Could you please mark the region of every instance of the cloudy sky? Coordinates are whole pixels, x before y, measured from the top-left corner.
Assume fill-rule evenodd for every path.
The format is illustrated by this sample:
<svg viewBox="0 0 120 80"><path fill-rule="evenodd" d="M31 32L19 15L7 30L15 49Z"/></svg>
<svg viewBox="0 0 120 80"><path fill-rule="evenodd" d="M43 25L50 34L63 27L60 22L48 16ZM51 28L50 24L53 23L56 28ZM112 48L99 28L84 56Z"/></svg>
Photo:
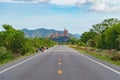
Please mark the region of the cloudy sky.
<svg viewBox="0 0 120 80"><path fill-rule="evenodd" d="M17 29L21 29L25 28L30 29L44 28L51 29L63 30L65 27L72 33L82 33L89 30L92 26L94 24L99 23L105 19L108 18L115 18L120 19L120 0L0 0L0 31L3 30L2 25L5 24L9 24L13 26Z"/></svg>

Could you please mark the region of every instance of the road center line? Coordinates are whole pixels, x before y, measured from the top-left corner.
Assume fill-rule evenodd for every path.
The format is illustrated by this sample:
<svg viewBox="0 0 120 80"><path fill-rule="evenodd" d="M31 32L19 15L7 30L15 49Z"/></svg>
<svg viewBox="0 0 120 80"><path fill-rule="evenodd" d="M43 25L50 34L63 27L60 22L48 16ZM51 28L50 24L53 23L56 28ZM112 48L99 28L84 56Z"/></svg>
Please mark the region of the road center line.
<svg viewBox="0 0 120 80"><path fill-rule="evenodd" d="M58 73L60 76L62 74L62 70L58 70L57 74Z"/></svg>
<svg viewBox="0 0 120 80"><path fill-rule="evenodd" d="M25 60L12 66L1 71L0 70L0 74L1 74L9 70L22 64L38 56L42 54L38 54Z"/></svg>
<svg viewBox="0 0 120 80"><path fill-rule="evenodd" d="M97 61L91 58L84 55L80 53L79 55L80 55L90 60L91 61L96 63L112 71L120 75L120 72L116 70L105 65L104 64Z"/></svg>
<svg viewBox="0 0 120 80"><path fill-rule="evenodd" d="M61 65L63 63L59 62L58 65Z"/></svg>

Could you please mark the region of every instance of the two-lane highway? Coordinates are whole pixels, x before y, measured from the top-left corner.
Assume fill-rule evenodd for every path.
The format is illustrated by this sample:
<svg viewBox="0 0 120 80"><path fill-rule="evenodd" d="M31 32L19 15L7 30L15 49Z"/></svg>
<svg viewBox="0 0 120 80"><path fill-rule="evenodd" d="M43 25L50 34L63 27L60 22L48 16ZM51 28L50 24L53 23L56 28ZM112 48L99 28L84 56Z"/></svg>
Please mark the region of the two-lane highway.
<svg viewBox="0 0 120 80"><path fill-rule="evenodd" d="M36 55L22 61L18 63L8 67L0 71L0 80L120 80L120 67L118 67L113 65L111 65L115 67L110 67L107 65L93 59L88 56L82 54L72 49L67 47L68 46L56 46L43 53L37 54Z"/></svg>

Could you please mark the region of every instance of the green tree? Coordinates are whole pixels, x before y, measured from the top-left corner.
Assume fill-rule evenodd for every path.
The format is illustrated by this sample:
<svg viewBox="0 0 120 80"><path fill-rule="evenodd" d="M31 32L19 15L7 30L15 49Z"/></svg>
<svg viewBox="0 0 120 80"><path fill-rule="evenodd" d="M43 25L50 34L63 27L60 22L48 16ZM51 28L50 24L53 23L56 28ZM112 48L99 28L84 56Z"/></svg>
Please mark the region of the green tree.
<svg viewBox="0 0 120 80"><path fill-rule="evenodd" d="M120 36L119 34L117 39L116 39L118 42L118 47L120 50Z"/></svg>
<svg viewBox="0 0 120 80"><path fill-rule="evenodd" d="M16 30L13 35L11 43L11 48L13 53L22 53L22 48L25 43L25 38L24 33L18 30Z"/></svg>
<svg viewBox="0 0 120 80"><path fill-rule="evenodd" d="M57 43L49 39L45 38L36 38L38 37L32 38L25 38L25 36L23 32L19 30L14 29L11 25L4 24L3 26L4 30L5 31L0 32L0 63L5 61L8 60L14 59L14 58L19 56L24 55L27 53L34 53L36 50L37 49L42 46L44 47L45 46L51 47Z"/></svg>
<svg viewBox="0 0 120 80"><path fill-rule="evenodd" d="M11 25L4 24L6 25L3 25L3 28L6 30L3 32L4 36L4 45L7 49L8 50L12 51L14 53L21 53L22 49L22 47L25 43L25 39L24 41L25 38L24 33L19 30L15 30Z"/></svg>
<svg viewBox="0 0 120 80"><path fill-rule="evenodd" d="M119 23L120 21L119 20L114 18L109 18L111 19L106 19L102 22L102 26L106 28L105 29L114 25L115 24Z"/></svg>
<svg viewBox="0 0 120 80"><path fill-rule="evenodd" d="M22 55L25 55L27 53L34 53L36 51L36 47L33 42L32 39L26 38L25 39L25 43L22 47Z"/></svg>
<svg viewBox="0 0 120 80"><path fill-rule="evenodd" d="M11 52L7 51L8 50L4 47L0 47L0 63L4 63L5 60L9 60L13 59L14 56L13 56Z"/></svg>
<svg viewBox="0 0 120 80"><path fill-rule="evenodd" d="M111 19L106 19L103 21L102 22L102 23L97 24L93 25L93 29L91 29L99 34L95 37L96 39L95 38L96 46L96 47L104 49L106 49L106 47L109 48L111 48L105 45L108 45L108 43L109 42L105 41L106 37L106 33L107 29L108 29L117 24L120 22L118 19L110 18ZM113 34L114 34L114 33L113 32ZM109 45L110 45L111 44L109 44Z"/></svg>
<svg viewBox="0 0 120 80"><path fill-rule="evenodd" d="M73 45L77 44L78 42L79 41L75 38L72 38L67 42Z"/></svg>
<svg viewBox="0 0 120 80"><path fill-rule="evenodd" d="M88 41L88 40L93 39L91 40L95 40L95 38L97 35L97 33L93 31L91 31L83 33L80 40L86 44Z"/></svg>
<svg viewBox="0 0 120 80"><path fill-rule="evenodd" d="M89 39L88 42L88 46L93 47L95 46L95 41L91 39Z"/></svg>
<svg viewBox="0 0 120 80"><path fill-rule="evenodd" d="M4 32L0 32L0 46L4 46L4 43L5 37L3 33Z"/></svg>
<svg viewBox="0 0 120 80"><path fill-rule="evenodd" d="M118 19L110 18L111 19L106 19L101 23L93 25L93 30L98 33L102 33L103 32L108 28L114 25L115 24L119 23L120 21Z"/></svg>
<svg viewBox="0 0 120 80"><path fill-rule="evenodd" d="M108 49L115 49L120 50L118 45L119 41L116 39L119 39L120 31L120 23L118 24L116 24L109 28L104 32L105 36L105 41L107 50Z"/></svg>

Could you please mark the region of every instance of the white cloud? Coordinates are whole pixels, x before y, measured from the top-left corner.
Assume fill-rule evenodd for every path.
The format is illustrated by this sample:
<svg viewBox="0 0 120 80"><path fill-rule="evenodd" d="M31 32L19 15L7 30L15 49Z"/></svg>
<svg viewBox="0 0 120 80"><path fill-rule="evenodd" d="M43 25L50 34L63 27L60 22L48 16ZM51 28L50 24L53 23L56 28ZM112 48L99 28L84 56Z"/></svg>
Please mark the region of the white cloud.
<svg viewBox="0 0 120 80"><path fill-rule="evenodd" d="M93 4L100 3L105 3L113 5L120 5L120 0L78 0L77 3L79 3L81 5L89 3Z"/></svg>
<svg viewBox="0 0 120 80"><path fill-rule="evenodd" d="M0 2L4 2L13 3L46 3L50 1L51 0L0 0Z"/></svg>
<svg viewBox="0 0 120 80"><path fill-rule="evenodd" d="M78 0L51 0L50 2L51 4L60 5L75 5L75 2Z"/></svg>
<svg viewBox="0 0 120 80"><path fill-rule="evenodd" d="M12 0L0 0L0 2L15 2Z"/></svg>
<svg viewBox="0 0 120 80"><path fill-rule="evenodd" d="M5 2L20 3L46 3L58 5L71 6L75 6L75 5L79 7L81 7L83 5L90 4L91 6L89 9L89 10L103 12L120 12L120 5L119 7L120 3L120 0L0 0L0 2Z"/></svg>
<svg viewBox="0 0 120 80"><path fill-rule="evenodd" d="M81 6L85 4L94 4L100 2L99 0L78 0L77 2L76 0L76 5L79 6Z"/></svg>
<svg viewBox="0 0 120 80"><path fill-rule="evenodd" d="M106 12L116 12L120 11L120 6L112 6L108 4L104 3L100 3L92 5L91 10L93 11Z"/></svg>
<svg viewBox="0 0 120 80"><path fill-rule="evenodd" d="M120 0L101 0L101 2L107 3L113 5L120 5Z"/></svg>
<svg viewBox="0 0 120 80"><path fill-rule="evenodd" d="M37 3L42 2L49 2L51 0L12 0L14 1L18 1L29 2L39 2Z"/></svg>
<svg viewBox="0 0 120 80"><path fill-rule="evenodd" d="M83 6L81 5L91 4L91 6L90 10L92 11L105 12L120 12L120 5L119 7L120 3L120 0L80 0L76 2L76 5L79 7Z"/></svg>

